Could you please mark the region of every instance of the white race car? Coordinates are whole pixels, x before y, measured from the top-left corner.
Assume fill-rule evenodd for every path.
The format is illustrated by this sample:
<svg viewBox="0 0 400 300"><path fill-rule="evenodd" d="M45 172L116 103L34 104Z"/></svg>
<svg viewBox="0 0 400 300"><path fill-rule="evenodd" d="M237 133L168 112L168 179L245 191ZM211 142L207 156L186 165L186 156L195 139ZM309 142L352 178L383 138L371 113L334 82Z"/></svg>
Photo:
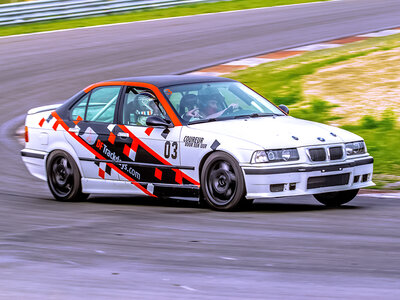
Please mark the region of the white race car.
<svg viewBox="0 0 400 300"><path fill-rule="evenodd" d="M312 194L320 202L328 206L339 206L353 199L360 188L372 186L373 159L368 153L362 138L345 130L288 116L288 109L284 106L276 106L243 84L226 78L186 75L170 75L127 78L93 84L77 94L61 105L35 108L29 111L26 118L25 135L26 145L20 155L31 174L48 182L49 189L57 200L66 201L85 199L90 194L120 194L147 195L151 197L184 197L204 200L210 207L220 210L231 210L258 198L281 197Z"/></svg>

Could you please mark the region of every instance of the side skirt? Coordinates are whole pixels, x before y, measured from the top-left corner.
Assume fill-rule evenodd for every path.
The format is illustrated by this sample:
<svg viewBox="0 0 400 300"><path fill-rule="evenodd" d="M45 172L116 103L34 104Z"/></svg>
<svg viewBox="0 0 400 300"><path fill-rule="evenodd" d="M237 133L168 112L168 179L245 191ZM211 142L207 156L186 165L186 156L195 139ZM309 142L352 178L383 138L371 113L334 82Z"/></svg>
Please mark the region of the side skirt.
<svg viewBox="0 0 400 300"><path fill-rule="evenodd" d="M86 178L81 179L83 193L98 194L112 194L116 195L120 194L131 195L145 195L142 190L138 188L129 181L123 181L109 180ZM145 184L147 189L151 191L155 195L158 197L180 197L199 198L199 187L194 185L189 185L185 186L177 184L147 183L140 182L140 184Z"/></svg>

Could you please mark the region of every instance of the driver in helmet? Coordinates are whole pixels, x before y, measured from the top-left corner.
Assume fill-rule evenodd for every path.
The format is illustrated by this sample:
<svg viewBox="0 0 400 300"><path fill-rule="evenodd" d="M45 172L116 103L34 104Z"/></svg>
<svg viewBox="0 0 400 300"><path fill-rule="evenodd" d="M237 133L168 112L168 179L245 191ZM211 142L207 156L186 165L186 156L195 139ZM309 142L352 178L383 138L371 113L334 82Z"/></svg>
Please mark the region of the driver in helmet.
<svg viewBox="0 0 400 300"><path fill-rule="evenodd" d="M199 108L195 108L191 110L186 113L184 119L189 120L197 119L202 120L200 119L216 118L220 116L226 112L239 108L238 104L234 103L230 104L229 106L224 109L221 109L221 103L223 103L224 97L219 93L214 93L214 94L203 96L203 99L199 103Z"/></svg>
<svg viewBox="0 0 400 300"><path fill-rule="evenodd" d="M137 107L135 113L137 118L136 121L137 125L146 126L146 121L149 116L156 115L160 115L160 112L155 102L155 98L152 94L147 92L144 92L137 95L135 101L136 99L136 103Z"/></svg>

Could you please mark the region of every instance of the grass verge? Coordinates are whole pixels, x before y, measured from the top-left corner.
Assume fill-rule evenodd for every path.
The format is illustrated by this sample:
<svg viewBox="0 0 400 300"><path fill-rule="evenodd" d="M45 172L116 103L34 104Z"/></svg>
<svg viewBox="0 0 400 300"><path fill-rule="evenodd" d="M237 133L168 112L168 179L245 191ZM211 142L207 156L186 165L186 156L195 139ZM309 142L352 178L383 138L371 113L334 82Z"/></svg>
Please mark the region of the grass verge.
<svg viewBox="0 0 400 300"><path fill-rule="evenodd" d="M324 123L331 123L338 119L337 115L331 113L332 109L338 106L322 98L311 98L304 94L303 88L307 77L324 68L339 63L349 62L356 58L365 57L365 63L368 64L368 58L370 54L380 51L389 51L400 47L400 34L391 36L371 39L346 45L338 48L311 52L284 60L276 61L232 73L228 77L241 81L253 88L278 105L282 103L290 105L292 116ZM366 141L369 153L375 157L374 173L377 174L377 188L388 186L395 188L397 186L390 183L400 181L400 130L397 120L398 116L388 108L380 117L366 115L356 124L344 124L342 127L362 136ZM387 102L383 101L378 104L383 107L389 107ZM358 78L357 69L353 69L353 77ZM341 89L337 89L334 93L340 93ZM324 79L329 81L329 76ZM382 89L382 93L388 92ZM389 76L393 74L384 74ZM381 180L378 178L386 178Z"/></svg>
<svg viewBox="0 0 400 300"><path fill-rule="evenodd" d="M33 23L21 25L0 26L0 36L22 34L46 31L84 27L108 24L120 23L163 18L183 16L237 10L284 5L306 3L311 2L328 1L330 0L232 0L230 1L223 1L207 3L202 3L187 5L183 5L169 8L155 9L150 9L121 14L75 19Z"/></svg>
<svg viewBox="0 0 400 300"><path fill-rule="evenodd" d="M0 0L0 4L7 4L21 2L26 2L31 0Z"/></svg>

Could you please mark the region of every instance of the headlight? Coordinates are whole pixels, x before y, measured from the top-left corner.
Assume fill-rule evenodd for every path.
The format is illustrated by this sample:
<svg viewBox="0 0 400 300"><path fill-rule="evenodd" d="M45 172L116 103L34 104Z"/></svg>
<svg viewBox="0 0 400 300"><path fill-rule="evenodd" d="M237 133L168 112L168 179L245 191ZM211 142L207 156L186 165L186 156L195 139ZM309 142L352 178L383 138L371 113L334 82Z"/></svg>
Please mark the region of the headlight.
<svg viewBox="0 0 400 300"><path fill-rule="evenodd" d="M291 148L289 149L269 150L265 150L255 151L252 156L251 163L259 163L274 162L289 161L298 160L299 156L298 152L296 148Z"/></svg>
<svg viewBox="0 0 400 300"><path fill-rule="evenodd" d="M346 148L346 152L348 156L351 155L362 154L366 153L366 147L364 141L358 141L356 142L347 143L345 144Z"/></svg>

